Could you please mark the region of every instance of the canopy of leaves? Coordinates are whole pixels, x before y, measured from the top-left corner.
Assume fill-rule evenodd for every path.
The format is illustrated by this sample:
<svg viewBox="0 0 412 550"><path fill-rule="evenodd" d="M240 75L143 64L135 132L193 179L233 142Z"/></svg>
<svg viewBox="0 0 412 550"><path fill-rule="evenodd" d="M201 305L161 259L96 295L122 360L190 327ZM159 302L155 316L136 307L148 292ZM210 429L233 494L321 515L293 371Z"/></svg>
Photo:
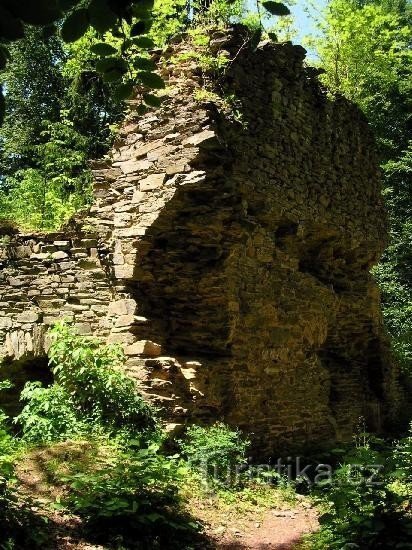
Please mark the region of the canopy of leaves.
<svg viewBox="0 0 412 550"><path fill-rule="evenodd" d="M21 226L30 229L56 229L78 209L85 205L90 199L91 174L87 166L88 159L103 156L111 142L110 125L122 116L123 108L112 100L112 92L93 68L94 58L89 47L81 49L77 45L66 46L58 36L44 38L41 29L30 28L23 39L10 46L14 62L2 73L7 91L6 118L0 130L0 217L12 219Z"/></svg>
<svg viewBox="0 0 412 550"><path fill-rule="evenodd" d="M412 236L411 214L412 210L412 135L411 112L412 81L412 4L407 0L332 0L327 8L325 20L322 25L323 37L317 41L317 50L326 72L323 78L331 90L340 92L358 104L366 115L375 133L381 159L384 179L384 192L390 215L391 227L391 243L375 273L383 291L384 314L387 325L394 339L394 347L405 371L412 373L412 281L410 273Z"/></svg>
<svg viewBox="0 0 412 550"><path fill-rule="evenodd" d="M121 39L121 50L119 54L119 63L127 64L127 50L132 46L137 46L130 40L133 36L145 34L149 31L151 24L153 0L41 0L34 3L29 0L0 0L0 69L5 67L12 56L8 44L24 37L26 33L25 25L36 25L43 28L43 32L48 36L56 31L56 25L60 27L61 36L66 43L72 43L82 38L91 27L101 35L110 30L113 34ZM121 81L126 72L109 69L102 69L103 76L106 82ZM4 116L4 104L3 87L0 85L0 123ZM100 55L107 55L107 50L100 50ZM135 83L139 83L139 79L135 78Z"/></svg>

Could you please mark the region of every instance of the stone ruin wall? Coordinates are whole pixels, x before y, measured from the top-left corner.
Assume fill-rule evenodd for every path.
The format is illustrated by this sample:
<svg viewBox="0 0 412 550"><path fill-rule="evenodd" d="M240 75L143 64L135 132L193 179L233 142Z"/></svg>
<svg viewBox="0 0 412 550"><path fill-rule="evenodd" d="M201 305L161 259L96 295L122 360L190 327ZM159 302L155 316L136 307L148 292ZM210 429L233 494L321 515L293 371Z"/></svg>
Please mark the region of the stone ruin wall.
<svg viewBox="0 0 412 550"><path fill-rule="evenodd" d="M184 42L166 52L162 70L168 81L168 96L161 109L139 117L131 111L118 136L110 159L94 163L95 201L85 219L75 221L58 235L12 235L0 250L0 340L3 378L11 374L22 384L30 369L43 368L47 347L46 328L62 317L72 319L81 334L94 334L125 347L127 371L138 381L141 391L163 409L170 428L194 421L221 419L250 433L257 449L266 453L317 448L350 438L361 415L366 417L372 429L379 429L396 410L397 372L391 361L381 319L379 293L369 273L386 245L387 229L373 142L369 129L358 109L342 99L329 101L310 68L304 68L304 50L296 45L265 43L254 49L236 35L214 36L211 45L235 60L229 64L220 90L226 86L236 98L236 115L217 101L196 101L195 92L203 83L194 61L172 63L170 58L188 50Z"/></svg>

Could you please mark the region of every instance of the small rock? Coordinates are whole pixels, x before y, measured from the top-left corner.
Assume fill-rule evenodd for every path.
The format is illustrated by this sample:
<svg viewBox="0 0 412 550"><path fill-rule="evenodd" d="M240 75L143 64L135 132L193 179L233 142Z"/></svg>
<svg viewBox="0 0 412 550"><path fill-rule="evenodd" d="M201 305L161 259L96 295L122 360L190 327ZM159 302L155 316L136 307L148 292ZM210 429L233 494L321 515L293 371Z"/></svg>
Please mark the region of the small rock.
<svg viewBox="0 0 412 550"><path fill-rule="evenodd" d="M66 259L68 258L68 254L65 252L61 250L51 254L52 259L57 260L61 260Z"/></svg>

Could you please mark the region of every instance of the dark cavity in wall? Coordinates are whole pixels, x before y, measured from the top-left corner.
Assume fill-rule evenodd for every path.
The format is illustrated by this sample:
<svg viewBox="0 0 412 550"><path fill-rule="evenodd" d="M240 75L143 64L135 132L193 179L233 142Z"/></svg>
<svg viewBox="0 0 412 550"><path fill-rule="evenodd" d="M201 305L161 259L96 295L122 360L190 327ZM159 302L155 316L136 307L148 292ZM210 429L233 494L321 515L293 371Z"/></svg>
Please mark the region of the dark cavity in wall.
<svg viewBox="0 0 412 550"><path fill-rule="evenodd" d="M20 413L24 405L20 401L20 394L27 382L39 381L46 386L53 382L53 378L48 358L46 356L28 359L22 359L18 361L14 361L9 363L3 363L0 367L0 381L9 380L14 386L10 389L0 391L0 409L3 409L8 416L13 417Z"/></svg>

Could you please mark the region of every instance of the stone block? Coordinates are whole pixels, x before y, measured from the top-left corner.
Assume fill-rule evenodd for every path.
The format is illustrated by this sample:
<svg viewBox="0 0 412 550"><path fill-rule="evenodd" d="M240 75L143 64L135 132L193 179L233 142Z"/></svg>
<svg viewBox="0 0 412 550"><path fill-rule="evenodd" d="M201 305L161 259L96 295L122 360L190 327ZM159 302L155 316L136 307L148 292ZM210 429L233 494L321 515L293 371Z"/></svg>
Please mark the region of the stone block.
<svg viewBox="0 0 412 550"><path fill-rule="evenodd" d="M0 317L0 329L9 329L13 326L12 319L9 317Z"/></svg>
<svg viewBox="0 0 412 550"><path fill-rule="evenodd" d="M148 191L160 188L163 184L165 180L166 173L160 173L158 174L152 174L143 179L139 183L139 187L140 191Z"/></svg>
<svg viewBox="0 0 412 550"><path fill-rule="evenodd" d="M26 311L17 315L17 319L16 317L17 322L24 323L34 323L38 321L39 319L39 315L37 312L33 311Z"/></svg>
<svg viewBox="0 0 412 550"><path fill-rule="evenodd" d="M132 315L136 312L137 305L135 300L131 299L120 299L110 303L108 309L108 314L113 316Z"/></svg>
<svg viewBox="0 0 412 550"><path fill-rule="evenodd" d="M81 323L76 323L75 322L74 327L78 335L88 335L92 333L92 328L90 323L83 322Z"/></svg>
<svg viewBox="0 0 412 550"><path fill-rule="evenodd" d="M118 165L124 174L129 174L136 173L150 169L151 163L146 160L130 160L125 162L114 163L114 165Z"/></svg>
<svg viewBox="0 0 412 550"><path fill-rule="evenodd" d="M118 279L131 279L133 276L134 270L134 266L132 265L125 264L123 265L115 265L114 268L115 277Z"/></svg>
<svg viewBox="0 0 412 550"><path fill-rule="evenodd" d="M53 260L64 260L68 258L69 257L67 253L62 250L58 251L57 251L51 254L51 256Z"/></svg>
<svg viewBox="0 0 412 550"><path fill-rule="evenodd" d="M186 172L187 165L184 163L179 163L177 164L173 164L166 167L166 173L169 177L178 173L182 173Z"/></svg>
<svg viewBox="0 0 412 550"><path fill-rule="evenodd" d="M182 144L184 147L199 146L204 146L208 144L210 145L216 141L216 133L212 130L205 130L183 140Z"/></svg>
<svg viewBox="0 0 412 550"><path fill-rule="evenodd" d="M132 325L134 322L134 315L132 314L127 314L125 315L121 315L116 318L115 326L118 327L123 327Z"/></svg>
<svg viewBox="0 0 412 550"><path fill-rule="evenodd" d="M157 357L161 355L162 349L160 345L148 340L140 340L131 345L126 347L124 351L126 355L130 356L139 355L149 357Z"/></svg>

